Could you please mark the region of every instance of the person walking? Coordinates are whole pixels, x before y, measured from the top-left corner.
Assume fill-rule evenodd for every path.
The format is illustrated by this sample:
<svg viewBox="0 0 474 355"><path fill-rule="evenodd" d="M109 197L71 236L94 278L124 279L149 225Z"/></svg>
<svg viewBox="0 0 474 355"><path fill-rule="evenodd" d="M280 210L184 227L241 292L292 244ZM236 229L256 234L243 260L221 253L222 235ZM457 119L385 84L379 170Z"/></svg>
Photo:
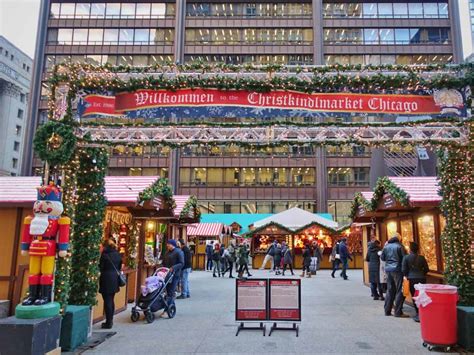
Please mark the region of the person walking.
<svg viewBox="0 0 474 355"><path fill-rule="evenodd" d="M276 249L277 242L275 239L272 244L268 247L265 257L260 268L260 270L263 270L268 262L269 260L271 263L270 272L272 272L273 271L274 263L275 247Z"/></svg>
<svg viewBox="0 0 474 355"><path fill-rule="evenodd" d="M174 275L172 279L168 284L166 289L168 297L172 300L174 300L176 288L178 283L178 279L175 275L179 275L184 265L184 253L177 246L177 242L173 239L169 239L166 245L167 251L164 256L163 262L163 266L167 267Z"/></svg>
<svg viewBox="0 0 474 355"><path fill-rule="evenodd" d="M322 259L323 251L318 242L316 240L312 242L313 255L312 256L316 258L316 271L320 269L320 264Z"/></svg>
<svg viewBox="0 0 474 355"><path fill-rule="evenodd" d="M379 252L381 251L380 240L375 240L368 244L368 251L365 259L368 264L369 281L371 289L371 293L374 300L384 300L382 284L381 285L380 265L380 261Z"/></svg>
<svg viewBox="0 0 474 355"><path fill-rule="evenodd" d="M348 266L348 262L349 260L353 260L351 256L348 248L346 242L347 244L347 239L343 238L341 241L339 248L340 259L342 264L342 269L341 276L344 280L348 280L347 272Z"/></svg>
<svg viewBox="0 0 474 355"><path fill-rule="evenodd" d="M227 249L226 249L224 244L221 244L219 253L220 255L220 267L221 275L224 276L224 271L226 270L227 266Z"/></svg>
<svg viewBox="0 0 474 355"><path fill-rule="evenodd" d="M417 243L411 241L410 246L410 254L405 256L402 261L402 272L404 276L408 279L409 283L409 287L411 296L414 297L415 295L415 289L414 285L419 283L424 284L426 283L426 276L429 270L427 262L424 256L419 255L419 247ZM414 318L414 322L419 322L419 311L417 306L415 302L413 302L414 307L416 311L416 315Z"/></svg>
<svg viewBox="0 0 474 355"><path fill-rule="evenodd" d="M385 270L387 274L387 291L384 308L386 316L391 316L392 309L395 304L394 313L394 317L407 317L402 310L404 297L403 292L403 283L402 262L405 255L405 251L399 240L398 235L394 235L388 242L382 251L381 258L385 263Z"/></svg>
<svg viewBox="0 0 474 355"><path fill-rule="evenodd" d="M113 320L115 309L114 299L115 294L119 292L119 277L118 273L121 269L122 265L122 258L117 250L115 242L111 239L107 239L104 243L104 247L100 258L99 265L100 274L99 281L99 293L101 293L104 302L104 306L106 321L100 326L104 329L111 329L113 326Z"/></svg>
<svg viewBox="0 0 474 355"><path fill-rule="evenodd" d="M213 265L213 261L212 257L214 248L214 244L213 246L214 241L210 241L206 246L205 252L206 256L206 271L210 272L212 269Z"/></svg>
<svg viewBox="0 0 474 355"><path fill-rule="evenodd" d="M292 267L293 262L291 250L287 244L286 246L286 243L283 246L282 250L283 264L283 269L282 276L285 276L285 272L287 267L288 266L291 272L292 277L294 274L293 269L293 265Z"/></svg>
<svg viewBox="0 0 474 355"><path fill-rule="evenodd" d="M221 267L220 262L221 258L220 251L220 246L217 242L214 246L213 255L212 253L213 269L213 277L217 277L216 274L216 269L218 273L218 277L221 277Z"/></svg>
<svg viewBox="0 0 474 355"><path fill-rule="evenodd" d="M180 242L181 246L184 256L184 265L181 274L181 294L178 299L190 298L189 283L189 275L192 269L192 256L191 251L185 243L181 238Z"/></svg>
<svg viewBox="0 0 474 355"><path fill-rule="evenodd" d="M332 263L332 272L331 274L332 278L335 278L335 274L339 267L340 261L341 263L339 249L340 245L340 241L337 241L332 250L331 254L330 259Z"/></svg>
<svg viewBox="0 0 474 355"><path fill-rule="evenodd" d="M282 246L278 242L275 248L274 261L274 269L275 275L279 275L281 274L280 270L282 253Z"/></svg>
<svg viewBox="0 0 474 355"><path fill-rule="evenodd" d="M234 266L234 262L236 261L236 253L235 242L231 241L226 251L227 268L225 270L223 274L223 277L229 270L229 278L234 278L232 275L233 270Z"/></svg>
<svg viewBox="0 0 474 355"><path fill-rule="evenodd" d="M306 276L307 278L311 278L310 268L311 260L311 250L309 244L305 244L305 245L302 256L303 256L303 267L302 274L299 276L304 277L305 277L305 273L306 271Z"/></svg>
<svg viewBox="0 0 474 355"><path fill-rule="evenodd" d="M249 257L249 252L248 247L246 243L242 243L244 244L241 244L238 250L237 259L238 257L239 265L238 278L242 278L243 276L244 271L246 271L248 276L249 277L253 276L249 273L248 265Z"/></svg>

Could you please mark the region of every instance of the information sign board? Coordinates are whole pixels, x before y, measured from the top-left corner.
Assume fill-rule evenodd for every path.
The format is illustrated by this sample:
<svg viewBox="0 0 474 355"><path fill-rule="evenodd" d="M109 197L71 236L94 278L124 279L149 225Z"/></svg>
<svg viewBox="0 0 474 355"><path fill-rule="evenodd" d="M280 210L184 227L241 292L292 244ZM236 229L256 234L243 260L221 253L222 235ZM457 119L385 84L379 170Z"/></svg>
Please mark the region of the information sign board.
<svg viewBox="0 0 474 355"><path fill-rule="evenodd" d="M301 321L301 280L297 279L269 279L269 320L274 321Z"/></svg>
<svg viewBox="0 0 474 355"><path fill-rule="evenodd" d="M268 307L267 299L268 279L242 279L236 281L236 309L235 316L237 321L264 321L267 319Z"/></svg>

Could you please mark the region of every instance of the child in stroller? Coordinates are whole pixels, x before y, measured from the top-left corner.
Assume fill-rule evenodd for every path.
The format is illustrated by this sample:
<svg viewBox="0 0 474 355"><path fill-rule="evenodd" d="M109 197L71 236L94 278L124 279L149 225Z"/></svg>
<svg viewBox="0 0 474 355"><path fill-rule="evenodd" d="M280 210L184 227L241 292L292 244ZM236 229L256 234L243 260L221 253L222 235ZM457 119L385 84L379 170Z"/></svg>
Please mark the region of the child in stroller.
<svg viewBox="0 0 474 355"><path fill-rule="evenodd" d="M138 321L140 317L140 311L144 313L145 319L148 323L152 323L155 318L154 312L156 312L163 309L167 313L169 318L173 318L176 313L176 308L173 297L168 297L166 294L166 287L172 280L174 276L174 273L168 269L163 267L156 270L154 274L145 280L145 285L140 286L142 291L135 305L132 309L131 316L132 323Z"/></svg>

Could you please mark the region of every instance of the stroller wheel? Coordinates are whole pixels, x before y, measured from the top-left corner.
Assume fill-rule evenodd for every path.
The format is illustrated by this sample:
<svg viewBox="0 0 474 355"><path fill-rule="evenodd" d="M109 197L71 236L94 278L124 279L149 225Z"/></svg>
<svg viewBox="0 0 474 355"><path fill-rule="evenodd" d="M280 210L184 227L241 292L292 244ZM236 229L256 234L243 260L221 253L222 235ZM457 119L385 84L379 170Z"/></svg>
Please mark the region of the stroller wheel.
<svg viewBox="0 0 474 355"><path fill-rule="evenodd" d="M155 317L154 313L150 312L146 312L145 315L146 322L149 323L149 324L154 322L155 318Z"/></svg>
<svg viewBox="0 0 474 355"><path fill-rule="evenodd" d="M167 312L168 316L170 319L175 317L176 313L176 306L173 304L168 307Z"/></svg>
<svg viewBox="0 0 474 355"><path fill-rule="evenodd" d="M139 320L140 316L139 312L135 311L132 311L131 316L131 321L133 322L137 322Z"/></svg>

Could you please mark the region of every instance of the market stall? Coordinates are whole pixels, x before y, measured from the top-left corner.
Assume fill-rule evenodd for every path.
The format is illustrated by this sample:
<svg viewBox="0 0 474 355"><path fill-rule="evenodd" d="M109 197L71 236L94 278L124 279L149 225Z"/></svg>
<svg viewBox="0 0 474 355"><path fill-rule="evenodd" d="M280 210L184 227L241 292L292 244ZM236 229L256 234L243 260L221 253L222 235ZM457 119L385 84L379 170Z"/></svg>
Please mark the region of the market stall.
<svg viewBox="0 0 474 355"><path fill-rule="evenodd" d="M305 244L316 241L323 250L323 258L321 261L321 268L328 268L331 266L328 259L335 241L343 237L349 238L349 248L354 255L354 260L349 267L358 268L362 267L362 262L359 247L355 248L356 245L360 245L360 234L357 229L351 229L349 226L341 227L335 222L323 215L313 214L298 208L293 208L286 211L276 214L255 222L250 226L250 230L246 235L252 238L252 243L253 267L256 268L261 266L267 250L271 243L275 240L280 243L284 241L293 249L294 259L294 264L296 268L302 268L302 251ZM267 268L271 266L268 263Z"/></svg>
<svg viewBox="0 0 474 355"><path fill-rule="evenodd" d="M193 256L193 269L199 269L201 270L205 269L206 261L206 245L212 241L215 243L221 243L227 247L230 241L233 236L231 227L221 223L197 223L195 224L191 224L187 226L187 234L189 243L192 251L194 251Z"/></svg>
<svg viewBox="0 0 474 355"><path fill-rule="evenodd" d="M410 242L418 242L420 249L420 254L426 257L430 271L428 275L429 282L442 282L443 276L443 257L441 247L440 235L445 226L445 219L439 208L441 197L438 193L439 188L437 177L387 177L379 179L372 194L366 193L356 196L353 206L354 225L363 228L363 254L367 253L367 244L373 238L379 239L383 246L388 239L397 234L400 238L402 243L408 251ZM367 271L363 277L367 283Z"/></svg>

